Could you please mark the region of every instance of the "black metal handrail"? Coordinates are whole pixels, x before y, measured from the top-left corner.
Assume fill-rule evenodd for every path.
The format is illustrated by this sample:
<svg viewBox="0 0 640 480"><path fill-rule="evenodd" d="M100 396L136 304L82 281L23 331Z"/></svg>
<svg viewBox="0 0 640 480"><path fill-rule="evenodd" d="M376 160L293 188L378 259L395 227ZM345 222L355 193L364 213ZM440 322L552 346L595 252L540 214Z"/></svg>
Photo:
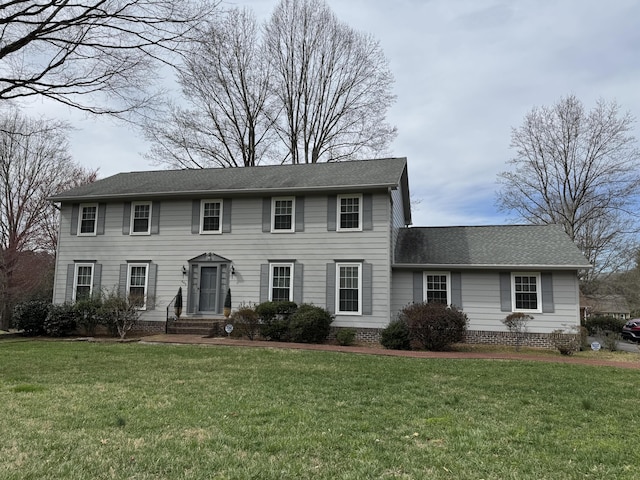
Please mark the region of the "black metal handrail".
<svg viewBox="0 0 640 480"><path fill-rule="evenodd" d="M168 333L169 323L172 319L174 321L178 319L175 315L169 316L169 312L172 305L175 306L175 301L177 297L177 295L175 295L169 303L166 308L165 334L167 334Z"/></svg>

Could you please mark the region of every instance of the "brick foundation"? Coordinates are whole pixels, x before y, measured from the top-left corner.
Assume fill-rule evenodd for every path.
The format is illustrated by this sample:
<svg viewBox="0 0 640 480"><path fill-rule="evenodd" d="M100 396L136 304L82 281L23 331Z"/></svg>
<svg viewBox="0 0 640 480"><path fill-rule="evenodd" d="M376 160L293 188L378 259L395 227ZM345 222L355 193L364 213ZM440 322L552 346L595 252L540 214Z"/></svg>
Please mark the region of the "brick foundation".
<svg viewBox="0 0 640 480"><path fill-rule="evenodd" d="M493 331L482 331L470 330L465 333L464 343L507 346L517 346L538 348L555 349L557 348L552 339L551 334L543 333L523 333L519 340L517 334L511 332ZM382 329L368 328L356 328L356 342L372 344L379 344L381 336ZM334 340L337 331L341 327L332 327L328 340ZM575 337L575 335L570 334L566 334L567 339Z"/></svg>

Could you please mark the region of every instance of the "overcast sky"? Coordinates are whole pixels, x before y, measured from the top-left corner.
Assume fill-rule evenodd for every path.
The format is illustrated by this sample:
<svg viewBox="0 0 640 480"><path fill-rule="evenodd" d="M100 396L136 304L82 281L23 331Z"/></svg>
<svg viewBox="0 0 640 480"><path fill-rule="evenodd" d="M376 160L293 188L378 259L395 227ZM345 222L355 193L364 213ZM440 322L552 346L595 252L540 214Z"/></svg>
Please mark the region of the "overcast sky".
<svg viewBox="0 0 640 480"><path fill-rule="evenodd" d="M337 16L355 29L372 34L379 40L395 78L396 103L389 112L387 120L398 128L398 135L391 148L392 156L408 157L411 196L420 203L413 207L413 223L420 226L498 224L507 223L509 219L495 208L496 177L513 153L509 149L511 129L520 125L524 117L534 106L551 105L563 96L574 93L589 110L598 98L615 100L635 117L640 117L640 0L517 0L327 0ZM29 108L31 113L38 111L71 121L77 128L71 135L72 155L77 162L91 168L99 168L100 179L123 171L158 169L141 156L149 147L136 132L105 119L87 118L64 107L34 100ZM276 0L237 1L235 5L251 7L261 20L266 20L276 4ZM636 123L635 136L640 139L640 129Z"/></svg>

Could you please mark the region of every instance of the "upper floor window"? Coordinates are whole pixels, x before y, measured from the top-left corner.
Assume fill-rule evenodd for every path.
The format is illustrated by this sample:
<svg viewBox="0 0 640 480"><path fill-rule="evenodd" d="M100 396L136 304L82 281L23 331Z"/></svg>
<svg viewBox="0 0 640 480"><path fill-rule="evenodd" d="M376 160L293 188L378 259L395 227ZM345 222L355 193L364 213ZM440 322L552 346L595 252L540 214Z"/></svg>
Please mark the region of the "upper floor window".
<svg viewBox="0 0 640 480"><path fill-rule="evenodd" d="M272 263L270 266L270 276L269 299L271 301L293 301L293 263Z"/></svg>
<svg viewBox="0 0 640 480"><path fill-rule="evenodd" d="M358 231L362 230L362 194L356 194L354 195L338 195L337 202L337 214L338 218L337 227L337 231Z"/></svg>
<svg viewBox="0 0 640 480"><path fill-rule="evenodd" d="M94 265L92 264L76 264L75 269L73 293L72 301L79 301L91 298L93 285Z"/></svg>
<svg viewBox="0 0 640 480"><path fill-rule="evenodd" d="M534 273L514 273L512 276L512 291L513 311L530 311L537 312L541 311L540 284L540 274Z"/></svg>
<svg viewBox="0 0 640 480"><path fill-rule="evenodd" d="M223 204L222 200L201 200L201 207L200 233L222 233L222 212Z"/></svg>
<svg viewBox="0 0 640 480"><path fill-rule="evenodd" d="M424 281L425 287L425 295L424 297L427 303L442 303L448 305L451 303L451 297L450 288L451 284L450 280L450 276L448 272L425 272L425 277Z"/></svg>
<svg viewBox="0 0 640 480"><path fill-rule="evenodd" d="M97 230L98 204L84 204L80 206L79 210L78 229L78 235L96 235Z"/></svg>
<svg viewBox="0 0 640 480"><path fill-rule="evenodd" d="M152 206L151 202L133 202L131 210L131 234L141 234L146 235L150 234L151 220L151 212Z"/></svg>
<svg viewBox="0 0 640 480"><path fill-rule="evenodd" d="M146 309L148 281L149 265L147 264L140 264L130 263L128 264L127 283L127 293L129 301L132 304L143 310Z"/></svg>
<svg viewBox="0 0 640 480"><path fill-rule="evenodd" d="M294 232L295 205L295 201L294 197L274 197L272 200L272 221L271 230L274 232Z"/></svg>
<svg viewBox="0 0 640 480"><path fill-rule="evenodd" d="M362 263L338 263L336 266L336 293L337 303L336 314L347 314L358 315L362 313Z"/></svg>

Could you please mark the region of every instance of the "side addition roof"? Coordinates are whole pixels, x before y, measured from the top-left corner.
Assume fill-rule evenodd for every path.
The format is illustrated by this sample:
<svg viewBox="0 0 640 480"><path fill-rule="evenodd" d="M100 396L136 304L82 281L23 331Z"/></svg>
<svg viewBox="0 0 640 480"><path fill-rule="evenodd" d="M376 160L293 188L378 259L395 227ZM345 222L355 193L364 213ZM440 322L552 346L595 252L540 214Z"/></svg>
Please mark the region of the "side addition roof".
<svg viewBox="0 0 640 480"><path fill-rule="evenodd" d="M556 225L506 225L500 226L434 227L405 228L400 230L395 251L394 268L547 268L573 270L591 268L590 264L560 226Z"/></svg>

